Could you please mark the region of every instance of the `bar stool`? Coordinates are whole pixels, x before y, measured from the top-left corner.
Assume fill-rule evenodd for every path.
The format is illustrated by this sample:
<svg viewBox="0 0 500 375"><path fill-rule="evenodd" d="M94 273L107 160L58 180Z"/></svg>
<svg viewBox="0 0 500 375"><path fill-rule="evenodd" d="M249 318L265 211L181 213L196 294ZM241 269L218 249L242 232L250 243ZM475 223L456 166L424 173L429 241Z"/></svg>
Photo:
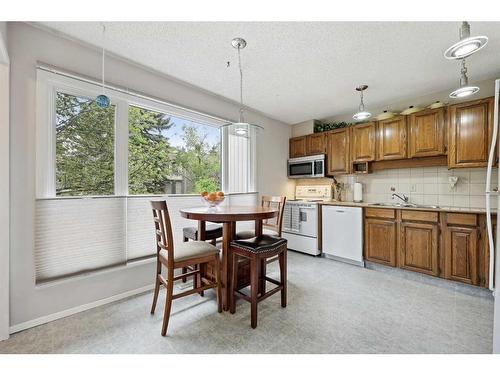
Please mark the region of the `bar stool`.
<svg viewBox="0 0 500 375"><path fill-rule="evenodd" d="M251 303L251 327L256 329L257 323L257 303L267 298L281 290L281 306L286 308L287 300L287 240L276 236L263 234L262 236L232 241L230 245L230 251L232 255L232 264L233 272L231 281L230 304L230 311L233 315L236 310L236 293L245 300ZM241 290L237 289L238 273L238 257L249 259L250 263L250 296L244 294ZM268 277L264 274L260 277L260 269L262 264L266 264L266 260L277 255L279 260L280 276L280 281ZM263 289L259 288L259 283L268 281L277 286L267 292ZM259 289L261 292L259 296Z"/></svg>

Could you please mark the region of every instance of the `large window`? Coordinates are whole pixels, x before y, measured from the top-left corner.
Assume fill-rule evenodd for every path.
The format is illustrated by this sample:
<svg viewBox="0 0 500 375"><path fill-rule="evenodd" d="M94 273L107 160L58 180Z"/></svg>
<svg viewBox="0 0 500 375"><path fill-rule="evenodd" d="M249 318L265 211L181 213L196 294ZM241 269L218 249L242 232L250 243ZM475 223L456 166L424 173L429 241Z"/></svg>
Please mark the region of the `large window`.
<svg viewBox="0 0 500 375"><path fill-rule="evenodd" d="M220 132L219 128L203 124L166 114L135 106L130 106L128 111L129 125L129 135L128 148L129 152L128 169L129 194L188 194L221 189L220 147Z"/></svg>
<svg viewBox="0 0 500 375"><path fill-rule="evenodd" d="M34 257L36 283L41 283L119 265L123 265L154 257L155 250L150 201L160 196L168 202L175 242L182 242L182 228L193 224L179 215L180 208L202 204L199 196L194 195L206 190L244 193L255 190L255 135L250 132L242 136L231 133L225 121L139 94L132 94L119 90L106 89L112 105L104 110L95 104L94 98L103 92L99 85L39 69L37 73L36 184L35 252ZM247 203L256 204L256 194L229 196L229 204Z"/></svg>
<svg viewBox="0 0 500 375"><path fill-rule="evenodd" d="M115 106L104 109L97 106L93 99L57 92L55 101L56 139L56 196L63 196L114 195L114 180Z"/></svg>

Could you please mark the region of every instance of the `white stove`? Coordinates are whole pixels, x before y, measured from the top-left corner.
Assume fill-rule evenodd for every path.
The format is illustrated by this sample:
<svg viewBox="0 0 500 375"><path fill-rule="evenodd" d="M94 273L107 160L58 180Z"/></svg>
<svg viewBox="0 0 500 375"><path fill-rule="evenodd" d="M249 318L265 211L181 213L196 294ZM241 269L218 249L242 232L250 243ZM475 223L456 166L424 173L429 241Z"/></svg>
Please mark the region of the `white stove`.
<svg viewBox="0 0 500 375"><path fill-rule="evenodd" d="M332 195L331 185L315 185L311 186L297 186L295 192L295 199L286 201L284 212L283 223L282 236L288 240L288 248L294 250L313 255L318 255L322 252L318 248L318 244L317 240L318 234L318 202L331 199Z"/></svg>

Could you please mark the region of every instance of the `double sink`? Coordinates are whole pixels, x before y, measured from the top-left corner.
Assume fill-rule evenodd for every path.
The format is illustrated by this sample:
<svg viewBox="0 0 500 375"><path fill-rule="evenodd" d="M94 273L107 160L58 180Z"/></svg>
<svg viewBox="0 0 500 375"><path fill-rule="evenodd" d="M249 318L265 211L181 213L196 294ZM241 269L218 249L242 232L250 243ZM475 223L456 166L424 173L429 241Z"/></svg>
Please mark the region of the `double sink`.
<svg viewBox="0 0 500 375"><path fill-rule="evenodd" d="M435 209L439 209L440 207L436 205L422 205L410 203L371 203L368 205L373 206L387 207L408 208L422 208Z"/></svg>

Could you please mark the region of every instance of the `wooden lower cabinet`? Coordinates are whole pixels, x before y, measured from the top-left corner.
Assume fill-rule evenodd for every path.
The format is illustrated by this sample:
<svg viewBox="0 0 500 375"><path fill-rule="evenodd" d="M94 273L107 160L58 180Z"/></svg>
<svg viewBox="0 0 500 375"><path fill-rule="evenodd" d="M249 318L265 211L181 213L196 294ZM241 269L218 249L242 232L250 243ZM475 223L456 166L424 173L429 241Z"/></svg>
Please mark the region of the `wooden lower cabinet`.
<svg viewBox="0 0 500 375"><path fill-rule="evenodd" d="M396 266L397 233L397 223L393 220L370 218L365 218L365 257L367 260L392 266Z"/></svg>
<svg viewBox="0 0 500 375"><path fill-rule="evenodd" d="M399 267L435 276L439 275L438 254L438 238L439 228L437 224L433 223L402 222L400 232L400 248Z"/></svg>
<svg viewBox="0 0 500 375"><path fill-rule="evenodd" d="M365 208L364 231L364 254L366 260L425 274L488 288L489 254L486 227L486 216L480 214L409 210L399 210L369 207ZM494 216L493 225L496 229L496 217Z"/></svg>
<svg viewBox="0 0 500 375"><path fill-rule="evenodd" d="M478 272L478 228L474 227L462 227L448 226L445 231L444 260L444 278L474 285L479 285Z"/></svg>

